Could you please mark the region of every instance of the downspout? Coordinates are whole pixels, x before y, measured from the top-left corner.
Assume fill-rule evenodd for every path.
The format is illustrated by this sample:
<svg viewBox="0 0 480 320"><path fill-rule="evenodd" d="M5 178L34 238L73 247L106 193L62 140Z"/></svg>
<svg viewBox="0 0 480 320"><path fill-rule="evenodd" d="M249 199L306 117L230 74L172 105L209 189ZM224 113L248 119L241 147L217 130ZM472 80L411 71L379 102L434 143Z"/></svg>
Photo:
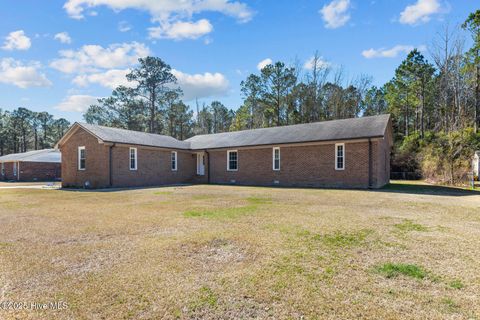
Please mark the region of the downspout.
<svg viewBox="0 0 480 320"><path fill-rule="evenodd" d="M207 183L210 184L210 158L209 153L206 149L205 152L207 156Z"/></svg>
<svg viewBox="0 0 480 320"><path fill-rule="evenodd" d="M17 164L17 181L20 181L20 161L18 161Z"/></svg>
<svg viewBox="0 0 480 320"><path fill-rule="evenodd" d="M112 177L113 173L112 164L113 163L112 158L112 149L115 145L115 143L110 146L109 147L109 186L111 187L113 186Z"/></svg>
<svg viewBox="0 0 480 320"><path fill-rule="evenodd" d="M368 148L368 187L369 189L373 188L373 175L372 177L373 170L372 147L372 142L370 138L368 140L369 147Z"/></svg>

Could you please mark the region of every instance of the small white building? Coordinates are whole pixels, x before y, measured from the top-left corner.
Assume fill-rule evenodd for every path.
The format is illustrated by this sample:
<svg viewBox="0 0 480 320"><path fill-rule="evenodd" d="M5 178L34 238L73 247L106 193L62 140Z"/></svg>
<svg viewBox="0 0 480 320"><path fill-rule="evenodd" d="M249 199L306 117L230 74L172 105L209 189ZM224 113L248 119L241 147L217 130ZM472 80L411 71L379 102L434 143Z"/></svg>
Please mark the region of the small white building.
<svg viewBox="0 0 480 320"><path fill-rule="evenodd" d="M473 162L472 166L473 168L473 172L474 176L479 177L480 173L480 151L476 151L474 156L473 158Z"/></svg>

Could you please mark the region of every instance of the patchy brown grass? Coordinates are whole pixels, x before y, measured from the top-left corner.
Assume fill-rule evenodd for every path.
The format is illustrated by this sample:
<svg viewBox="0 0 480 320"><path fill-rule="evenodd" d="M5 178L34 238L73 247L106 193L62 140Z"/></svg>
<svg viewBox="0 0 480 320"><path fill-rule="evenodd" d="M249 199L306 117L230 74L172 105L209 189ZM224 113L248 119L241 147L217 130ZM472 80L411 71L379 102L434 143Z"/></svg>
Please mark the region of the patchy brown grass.
<svg viewBox="0 0 480 320"><path fill-rule="evenodd" d="M364 318L385 319L409 318L424 319L480 319L480 195L472 193L422 186L393 185L383 191L292 189L221 186L187 186L105 192L5 189L0 191L0 301L42 302L65 301L69 305L66 310L0 310L0 319L124 319L259 318L284 319L313 318L342 319Z"/></svg>

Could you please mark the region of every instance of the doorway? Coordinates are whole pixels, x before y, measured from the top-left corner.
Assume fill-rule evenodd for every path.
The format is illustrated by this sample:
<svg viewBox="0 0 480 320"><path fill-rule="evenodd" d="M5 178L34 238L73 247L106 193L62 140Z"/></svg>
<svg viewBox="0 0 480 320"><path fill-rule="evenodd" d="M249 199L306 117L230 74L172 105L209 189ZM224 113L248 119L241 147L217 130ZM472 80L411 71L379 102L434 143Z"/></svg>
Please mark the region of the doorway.
<svg viewBox="0 0 480 320"><path fill-rule="evenodd" d="M197 175L205 175L205 155L202 151L201 153L197 153Z"/></svg>

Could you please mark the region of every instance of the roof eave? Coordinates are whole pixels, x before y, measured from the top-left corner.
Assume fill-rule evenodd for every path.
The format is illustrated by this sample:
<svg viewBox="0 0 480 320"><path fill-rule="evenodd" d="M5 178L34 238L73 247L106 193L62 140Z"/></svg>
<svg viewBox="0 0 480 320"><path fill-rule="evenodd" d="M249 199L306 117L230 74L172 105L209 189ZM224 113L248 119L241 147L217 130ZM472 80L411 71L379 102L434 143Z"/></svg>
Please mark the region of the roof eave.
<svg viewBox="0 0 480 320"><path fill-rule="evenodd" d="M375 139L384 138L386 135L377 135L373 136L365 136L349 138L335 139L310 140L289 142L273 143L256 144L244 145L234 145L218 147L191 148L190 150L194 151L209 150L216 150L230 148L241 148L252 147L271 146L275 146L295 144L314 143L328 142L343 141L360 140L367 139Z"/></svg>

